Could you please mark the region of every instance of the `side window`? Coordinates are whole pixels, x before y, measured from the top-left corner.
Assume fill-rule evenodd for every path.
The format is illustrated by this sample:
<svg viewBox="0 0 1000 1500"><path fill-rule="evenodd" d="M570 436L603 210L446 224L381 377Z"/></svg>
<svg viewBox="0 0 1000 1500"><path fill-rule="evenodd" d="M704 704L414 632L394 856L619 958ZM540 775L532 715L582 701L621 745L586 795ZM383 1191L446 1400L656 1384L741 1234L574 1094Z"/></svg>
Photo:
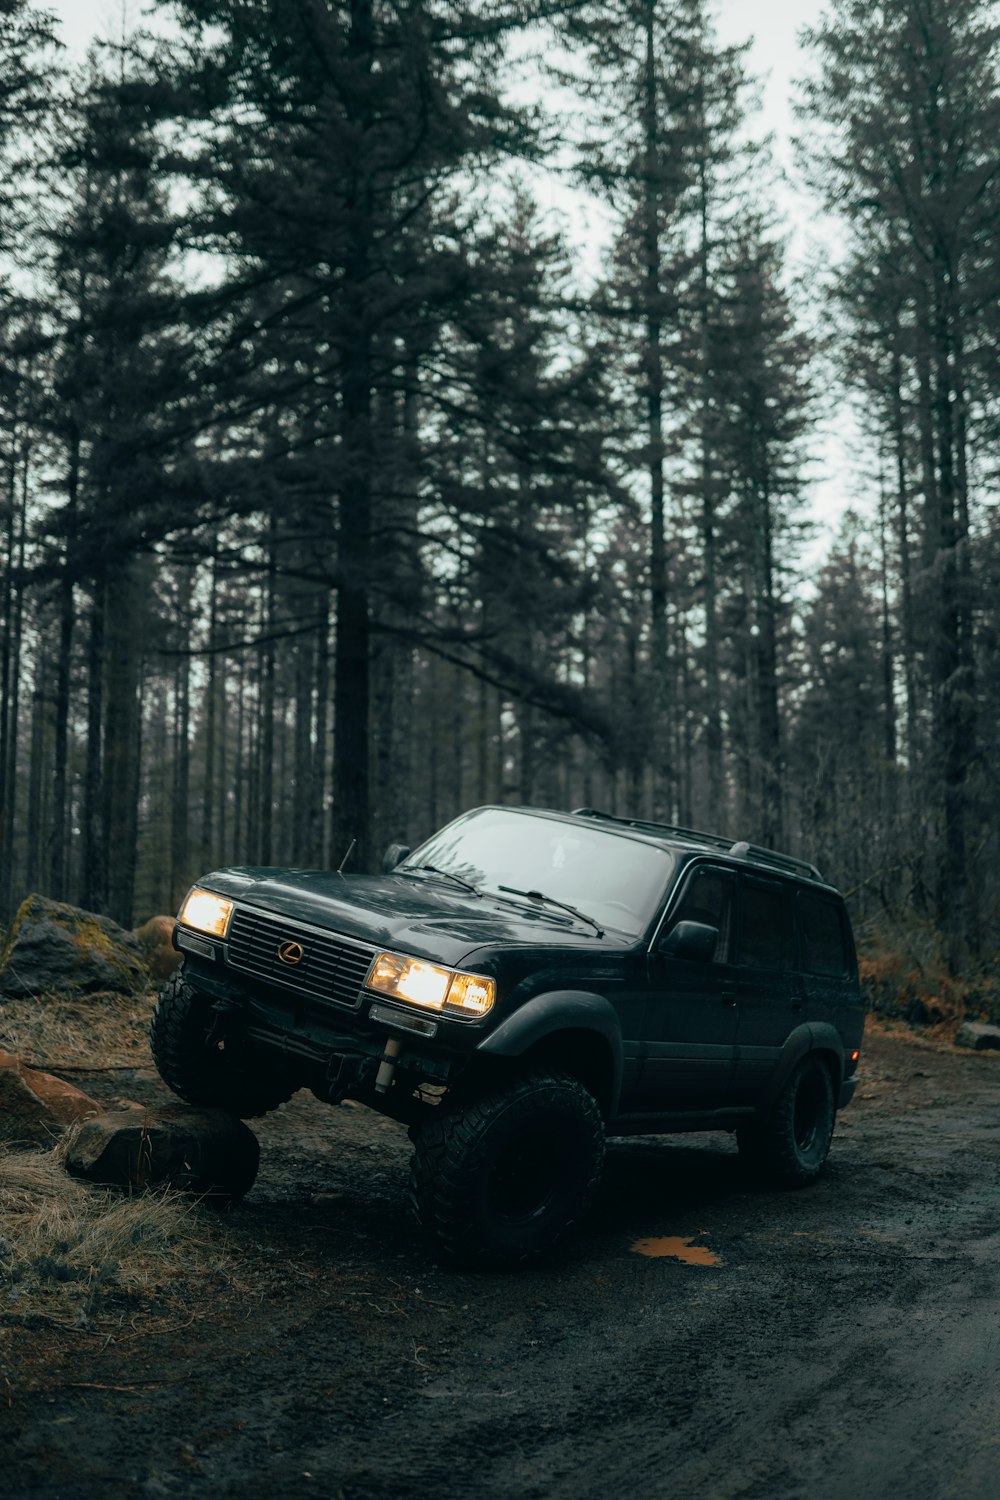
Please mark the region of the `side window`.
<svg viewBox="0 0 1000 1500"><path fill-rule="evenodd" d="M698 922L719 928L719 937L713 959L717 962L723 961L727 955L733 905L734 880L731 874L722 870L702 867L695 870L688 881L679 906L673 917L673 924L682 920Z"/></svg>
<svg viewBox="0 0 1000 1500"><path fill-rule="evenodd" d="M834 902L800 891L798 898L798 910L803 949L803 960L805 971L819 975L841 976L848 971L849 963L844 940L844 932L840 909Z"/></svg>
<svg viewBox="0 0 1000 1500"><path fill-rule="evenodd" d="M787 891L783 885L746 878L742 882L737 950L737 962L748 966L784 969L792 967L794 963L790 905Z"/></svg>

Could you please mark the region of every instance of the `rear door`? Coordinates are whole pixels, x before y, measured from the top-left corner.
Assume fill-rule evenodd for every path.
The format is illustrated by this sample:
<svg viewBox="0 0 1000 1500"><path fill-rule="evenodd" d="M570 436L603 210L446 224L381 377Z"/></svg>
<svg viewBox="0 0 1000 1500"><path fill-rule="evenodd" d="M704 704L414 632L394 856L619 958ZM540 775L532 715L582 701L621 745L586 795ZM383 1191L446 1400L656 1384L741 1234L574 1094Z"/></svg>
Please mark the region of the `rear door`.
<svg viewBox="0 0 1000 1500"><path fill-rule="evenodd" d="M852 984L855 962L844 910L840 902L816 892L799 889L796 900L801 949L802 973L800 987L805 1000L808 1020L818 1022L829 1022L842 1029L844 1025L844 1010L855 997Z"/></svg>
<svg viewBox="0 0 1000 1500"><path fill-rule="evenodd" d="M645 1013L645 1055L634 1108L645 1111L711 1107L729 1102L737 1024L736 998L729 949L735 891L735 872L720 866L699 863L687 874L677 903L659 936L660 943L679 920L698 921L720 930L714 957L707 961L688 960L665 954L659 946L649 955L649 993Z"/></svg>
<svg viewBox="0 0 1000 1500"><path fill-rule="evenodd" d="M739 883L734 950L734 978L738 999L738 1020L734 1085L735 1103L754 1103L763 1095L790 1030L805 1020L804 1003L796 981L792 891L785 882L742 872Z"/></svg>

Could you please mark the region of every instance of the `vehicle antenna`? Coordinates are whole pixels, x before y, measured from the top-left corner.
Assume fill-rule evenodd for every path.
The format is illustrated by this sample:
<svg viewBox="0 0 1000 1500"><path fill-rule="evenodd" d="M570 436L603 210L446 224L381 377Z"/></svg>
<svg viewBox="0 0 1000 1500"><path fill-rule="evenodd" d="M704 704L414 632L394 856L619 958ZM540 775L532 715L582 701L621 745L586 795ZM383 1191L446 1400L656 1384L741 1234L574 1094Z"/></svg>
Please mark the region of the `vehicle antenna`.
<svg viewBox="0 0 1000 1500"><path fill-rule="evenodd" d="M352 838L351 842L336 872L342 874L347 863L354 849L357 842L357 838Z"/></svg>

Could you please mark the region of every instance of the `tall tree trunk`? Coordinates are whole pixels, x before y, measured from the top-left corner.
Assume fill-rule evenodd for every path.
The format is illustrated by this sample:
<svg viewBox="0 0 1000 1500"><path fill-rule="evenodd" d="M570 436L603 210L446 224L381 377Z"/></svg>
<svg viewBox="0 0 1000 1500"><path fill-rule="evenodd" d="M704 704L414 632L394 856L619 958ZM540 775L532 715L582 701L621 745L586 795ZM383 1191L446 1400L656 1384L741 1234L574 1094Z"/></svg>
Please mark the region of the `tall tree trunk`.
<svg viewBox="0 0 1000 1500"><path fill-rule="evenodd" d="M215 822L216 798L225 798L225 783L224 776L217 783L216 766L217 724L219 709L218 661L215 649L218 643L218 558L213 556L211 567L207 668L208 676L205 693L205 742L201 821L201 862L208 870L215 861Z"/></svg>
<svg viewBox="0 0 1000 1500"><path fill-rule="evenodd" d="M89 910L104 912L107 896L107 852L105 842L103 763L104 636L105 632L106 593L103 579L94 581L87 655L87 677L88 687L83 820L84 843L82 860L80 905Z"/></svg>
<svg viewBox="0 0 1000 1500"><path fill-rule="evenodd" d="M111 856L108 869L108 914L125 927L132 926L138 837L138 803L140 778L142 721L141 700L143 647L142 636L142 585L136 561L126 558L109 578L107 591L104 797L105 845Z"/></svg>
<svg viewBox="0 0 1000 1500"><path fill-rule="evenodd" d="M2 638L0 642L0 920L7 921L11 895L11 831L10 800L12 792L11 766L16 766L16 745L17 725L13 697L13 684L17 668L17 659L14 640L16 603L20 597L20 589L15 587L18 509L17 500L18 460L20 440L20 423L15 409L11 430L2 511L6 534L2 560L3 575L0 608L2 615Z"/></svg>
<svg viewBox="0 0 1000 1500"><path fill-rule="evenodd" d="M903 390L903 369L899 343L901 332L897 322L894 332L894 344L891 401L893 442L896 472L901 617L907 736L907 751L911 766L915 763L918 741L918 719L916 673L916 638L914 614L909 506L910 501L907 465L907 439Z"/></svg>
<svg viewBox="0 0 1000 1500"><path fill-rule="evenodd" d="M777 603L775 594L771 504L770 494L765 487L760 496L760 562L757 652L758 666L758 700L762 798L762 836L765 847L780 848L784 841L783 810L783 766L778 684Z"/></svg>
<svg viewBox="0 0 1000 1500"><path fill-rule="evenodd" d="M2 883L0 887L0 911L9 912L11 908L12 892L15 887L17 851L15 844L15 832L17 805L20 711L25 603L23 581L25 574L30 448L26 445L21 457L20 496L16 514L17 531L15 562L17 585L14 592L12 635L12 654L7 725L6 789L4 799L6 813L2 847L7 853L2 866Z"/></svg>
<svg viewBox="0 0 1000 1500"><path fill-rule="evenodd" d="M263 615L263 632L265 639L261 654L258 743L259 747L258 776L259 840L257 857L262 864L269 865L273 858L273 839L275 728L275 644L274 635L276 627L277 533L276 516L272 510L269 522L269 545L267 582Z"/></svg>
<svg viewBox="0 0 1000 1500"><path fill-rule="evenodd" d="M956 973L965 958L969 939L968 912L969 887L966 854L967 770L974 753L974 715L971 670L964 641L965 627L959 560L967 539L962 534L962 513L966 508L959 494L959 475L964 472L964 455L958 460L956 418L964 403L964 392L956 389L954 364L956 323L953 286L948 265L935 265L934 311L934 409L938 479L938 506L936 575L938 588L934 659L938 725L937 742L943 776L942 808L944 845L937 890L938 917L947 940L950 968Z"/></svg>
<svg viewBox="0 0 1000 1500"><path fill-rule="evenodd" d="M317 634L315 656L315 738L311 782L310 806L313 841L311 859L317 866L324 867L328 861L326 830L326 790L329 726L328 710L329 702L329 659L330 595L325 590L319 597L317 607Z"/></svg>
<svg viewBox="0 0 1000 1500"><path fill-rule="evenodd" d="M312 863L311 847L313 842L311 822L313 749L312 740L314 718L313 707L313 689L315 678L314 652L315 642L311 635L299 636L295 648L295 679L292 796L292 822L294 859L305 864ZM299 605L302 610L308 609L308 600L300 598Z"/></svg>
<svg viewBox="0 0 1000 1500"><path fill-rule="evenodd" d="M41 890L45 880L43 852L43 830L45 825L44 789L46 784L48 767L47 760L48 696L51 660L47 645L43 643L36 665L31 712L29 770L27 803L25 889L30 892Z"/></svg>
<svg viewBox="0 0 1000 1500"><path fill-rule="evenodd" d="M721 827L726 825L726 811L723 804L723 742L719 647L716 515L712 453L712 394L709 349L709 320L711 293L709 258L709 189L706 163L702 160L699 169L700 225L699 248L699 310L701 342L699 407L700 411L700 459L703 590L704 607L705 721L706 770L709 811Z"/></svg>
<svg viewBox="0 0 1000 1500"><path fill-rule="evenodd" d="M171 907L177 908L191 874L189 867L190 846L189 841L190 749L190 657L183 655L178 658L175 676L174 726L173 746L174 758L173 798L171 824ZM180 612L184 627L180 637L186 641L190 638L192 611L186 593Z"/></svg>
<svg viewBox="0 0 1000 1500"><path fill-rule="evenodd" d="M663 376L661 342L662 331L660 310L662 274L658 200L655 187L659 145L659 126L656 92L655 20L656 0L647 0L645 11L644 112L643 126L646 164L644 231L644 260L646 308L645 351L648 463L651 508L649 561L651 685L651 718L649 744L657 748L654 756L655 818L669 817L672 800L673 771L663 762L664 732L667 719L667 687L669 652L667 617L668 577L667 573L663 428ZM632 796L638 797L638 770L632 767ZM636 744L632 755L640 753Z"/></svg>
<svg viewBox="0 0 1000 1500"><path fill-rule="evenodd" d="M351 166L354 173L349 215L350 241L345 271L356 316L342 349L342 431L345 477L339 494L338 569L334 671L333 862L339 867L351 849L351 869L363 871L371 868L369 757L370 731L370 626L369 601L374 451L372 411L373 393L373 333L367 316L373 237L373 185L363 151ZM347 54L360 75L370 73L374 58L373 0L352 0ZM364 140L371 125L371 106L366 92L362 89L357 122Z"/></svg>
<svg viewBox="0 0 1000 1500"><path fill-rule="evenodd" d="M79 438L74 429L70 435L65 517L66 539L58 590L59 612L59 643L56 663L52 802L50 824L49 863L49 889L53 899L64 900L68 890L67 851L67 787L72 654L75 619L74 586L70 563L74 551L80 463Z"/></svg>

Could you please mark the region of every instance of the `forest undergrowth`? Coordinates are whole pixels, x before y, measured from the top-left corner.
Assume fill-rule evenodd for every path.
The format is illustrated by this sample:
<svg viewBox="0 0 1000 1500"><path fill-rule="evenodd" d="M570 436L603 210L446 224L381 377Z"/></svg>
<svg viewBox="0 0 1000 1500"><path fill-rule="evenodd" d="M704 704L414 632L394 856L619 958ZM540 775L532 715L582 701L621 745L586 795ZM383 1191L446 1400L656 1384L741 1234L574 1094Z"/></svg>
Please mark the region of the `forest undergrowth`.
<svg viewBox="0 0 1000 1500"><path fill-rule="evenodd" d="M910 914L904 919L887 913L859 937L859 967L862 989L870 1017L905 1023L950 1044L958 1027L966 1020L1000 1023L1000 952L987 956L956 974L950 971L945 940L933 924Z"/></svg>
<svg viewBox="0 0 1000 1500"><path fill-rule="evenodd" d="M72 1131L46 1148L0 1147L0 1326L30 1326L34 1320L119 1341L174 1324L210 1289L222 1300L235 1289L247 1290L253 1281L253 1249L219 1212L182 1193L163 1189L131 1193L102 1188L68 1176L64 1163ZM107 1107L139 1107L127 1095L130 1082L149 1067L148 1030L155 994L149 991L139 996L95 995L74 998L56 994L8 1002L0 1007L0 1049L14 1053L31 1066L55 1072L87 1090L99 1074L106 1077L98 1097Z"/></svg>

